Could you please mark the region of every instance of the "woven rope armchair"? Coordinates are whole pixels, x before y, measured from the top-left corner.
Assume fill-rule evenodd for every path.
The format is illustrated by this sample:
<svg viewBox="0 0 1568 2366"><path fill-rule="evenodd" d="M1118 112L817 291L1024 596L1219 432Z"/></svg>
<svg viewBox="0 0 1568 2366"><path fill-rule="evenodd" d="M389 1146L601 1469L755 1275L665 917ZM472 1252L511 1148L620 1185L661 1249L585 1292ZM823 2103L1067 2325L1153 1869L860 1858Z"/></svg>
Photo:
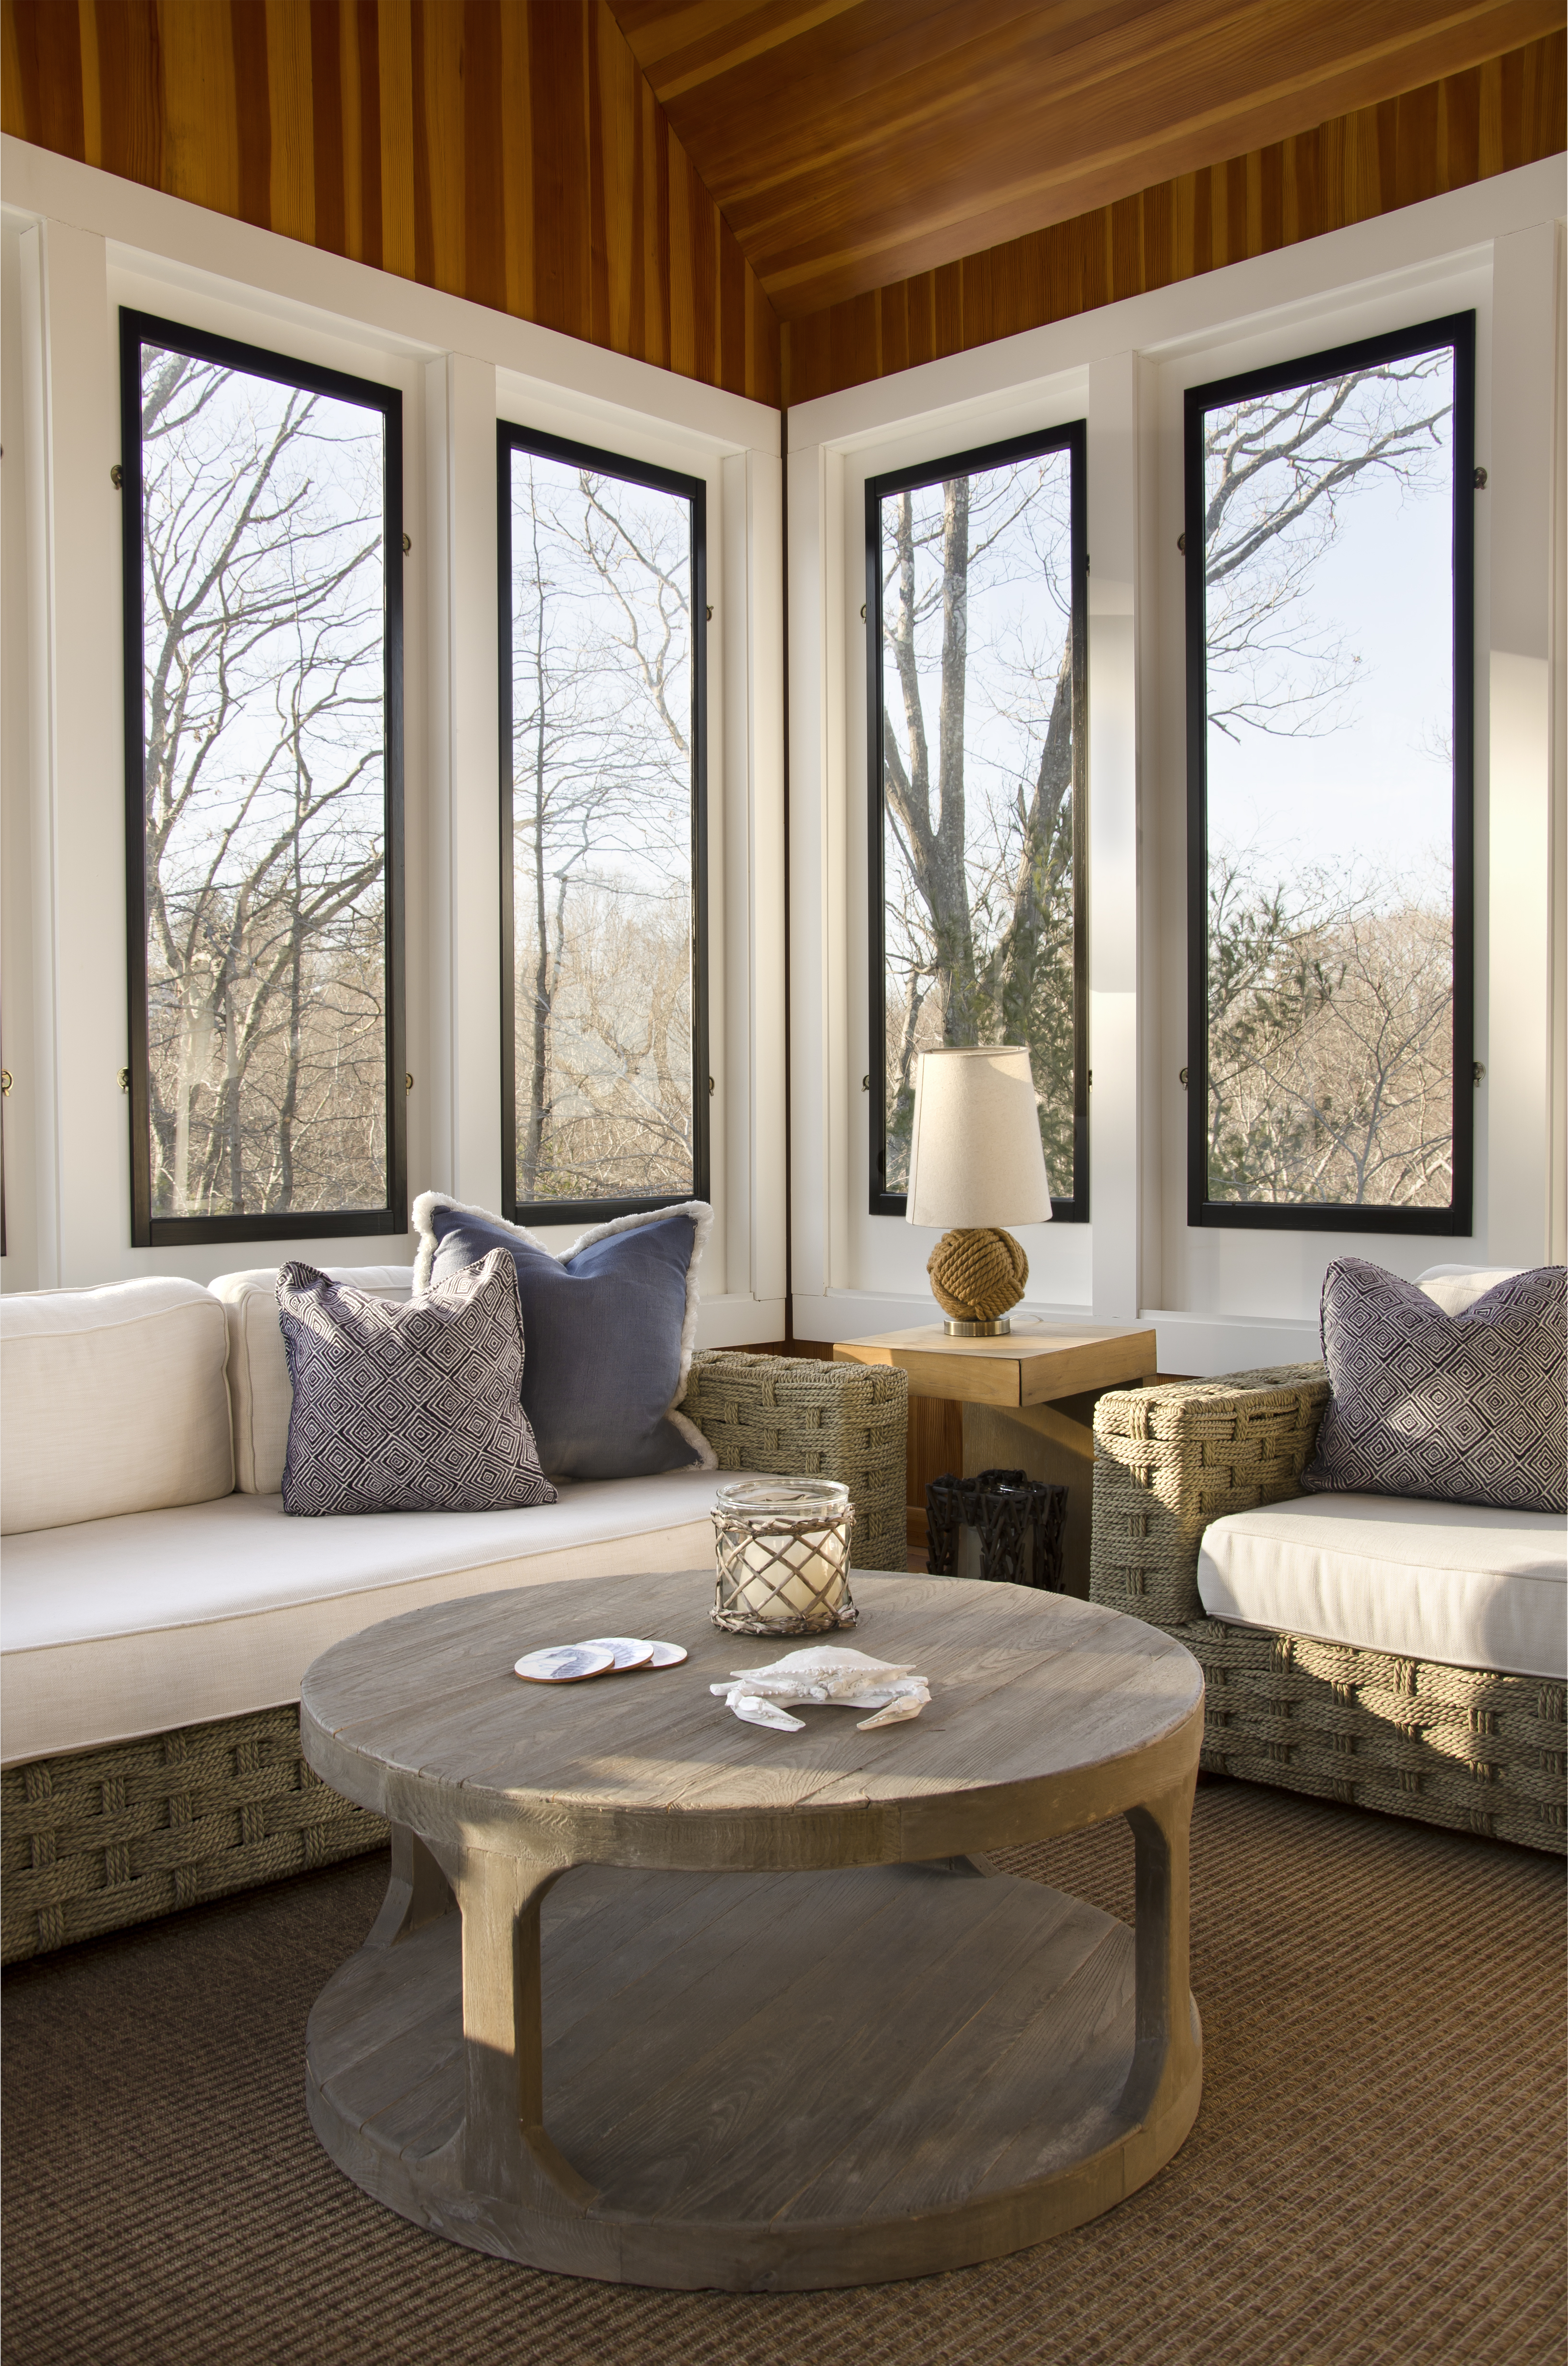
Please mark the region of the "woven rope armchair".
<svg viewBox="0 0 1568 2366"><path fill-rule="evenodd" d="M1173 1632L1203 1665L1207 1689L1202 1763L1207 1769L1562 1853L1568 1842L1563 1786L1568 1743L1564 1686L1543 1680L1474 1671L1224 1623L1205 1616L1195 1582L1201 1537L1211 1520L1297 1495L1329 1391L1322 1365L1299 1365L1106 1394L1096 1408L1090 1598Z"/></svg>
<svg viewBox="0 0 1568 2366"><path fill-rule="evenodd" d="M300 1757L297 1707L285 1706L11 1768L0 1774L0 1959L6 1964L368 1851L385 1842L387 1827L324 1786ZM905 1564L905 1441L908 1382L901 1371L729 1351L696 1355L682 1408L711 1440L722 1468L833 1478L847 1484L857 1515L852 1552L857 1568L902 1569Z"/></svg>

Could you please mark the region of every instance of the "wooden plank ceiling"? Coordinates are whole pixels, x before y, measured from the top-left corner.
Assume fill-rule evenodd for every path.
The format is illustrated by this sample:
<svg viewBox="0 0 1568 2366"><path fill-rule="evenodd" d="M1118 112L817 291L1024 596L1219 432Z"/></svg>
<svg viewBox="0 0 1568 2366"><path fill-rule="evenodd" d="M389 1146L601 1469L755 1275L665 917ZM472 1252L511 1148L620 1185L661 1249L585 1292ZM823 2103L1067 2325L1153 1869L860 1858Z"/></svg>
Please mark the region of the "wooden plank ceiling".
<svg viewBox="0 0 1568 2366"><path fill-rule="evenodd" d="M609 0L638 63L778 316L789 321L1292 136L1474 66L1560 28L1559 0Z"/></svg>

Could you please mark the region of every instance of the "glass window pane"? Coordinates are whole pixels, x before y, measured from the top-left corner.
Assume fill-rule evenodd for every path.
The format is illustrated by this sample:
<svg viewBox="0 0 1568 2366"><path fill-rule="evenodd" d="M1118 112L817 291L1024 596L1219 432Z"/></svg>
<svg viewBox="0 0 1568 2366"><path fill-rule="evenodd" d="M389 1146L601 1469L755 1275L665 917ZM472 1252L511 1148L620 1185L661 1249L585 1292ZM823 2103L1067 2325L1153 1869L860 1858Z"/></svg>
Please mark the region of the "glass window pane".
<svg viewBox="0 0 1568 2366"><path fill-rule="evenodd" d="M381 410L141 341L140 356L145 930L151 1215L172 1220L377 1209L389 1203L387 1100L386 420Z"/></svg>
<svg viewBox="0 0 1568 2366"><path fill-rule="evenodd" d="M1450 1206L1455 1180L1455 347L1449 342L1201 407L1207 875L1207 1198L1211 1202L1429 1210Z"/></svg>
<svg viewBox="0 0 1568 2366"><path fill-rule="evenodd" d="M1031 1053L1048 1177L1058 1201L1075 1194L1077 1008L1076 897L1079 717L1074 627L1074 466L1070 448L1056 448L928 483L877 492L881 596L882 973L885 1191L906 1191L916 1055L926 1049L984 1043L1024 1044Z"/></svg>
<svg viewBox="0 0 1568 2366"><path fill-rule="evenodd" d="M624 479L603 468L514 447L511 449L511 745L514 1171L515 1204L690 1198L699 1186L694 1129L694 823L697 773L694 696L694 501L689 494Z"/></svg>

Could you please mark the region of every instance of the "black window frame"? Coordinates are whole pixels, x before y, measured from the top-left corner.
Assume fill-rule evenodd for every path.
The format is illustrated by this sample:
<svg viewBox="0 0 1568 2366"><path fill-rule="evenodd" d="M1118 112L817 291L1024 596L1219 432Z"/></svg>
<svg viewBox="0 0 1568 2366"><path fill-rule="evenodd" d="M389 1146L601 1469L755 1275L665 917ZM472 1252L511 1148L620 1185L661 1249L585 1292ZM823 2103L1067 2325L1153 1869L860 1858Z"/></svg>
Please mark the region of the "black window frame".
<svg viewBox="0 0 1568 2366"><path fill-rule="evenodd" d="M402 390L123 306L119 311L129 1012L131 1245L141 1247L351 1236L399 1236L408 1226L403 806ZM384 753L387 1200L375 1208L197 1218L152 1215L147 987L144 728L143 509L140 351L144 343L280 384L344 400L380 413L385 430L383 532L384 635Z"/></svg>
<svg viewBox="0 0 1568 2366"><path fill-rule="evenodd" d="M1475 313L1469 310L1186 389L1183 431L1188 789L1188 1223L1192 1228L1455 1236L1472 1234L1474 1002L1474 429ZM1336 376L1348 369L1433 351L1447 344L1454 353L1453 511L1453 1193L1448 1208L1411 1209L1361 1204L1213 1201L1208 1198L1208 1007L1207 664L1203 539L1204 491L1202 419L1207 409Z"/></svg>
<svg viewBox="0 0 1568 2366"><path fill-rule="evenodd" d="M502 420L497 422L497 526L500 720L501 994L502 1213L516 1224L592 1224L710 1199L711 1173L707 837L707 726L706 480ZM520 1200L516 1195L516 1071L513 860L512 531L511 455L517 450L686 498L692 508L692 996L693 1187L688 1192L577 1200Z"/></svg>
<svg viewBox="0 0 1568 2366"><path fill-rule="evenodd" d="M1069 456L1070 628L1073 639L1073 878L1074 906L1073 1189L1069 1195L1052 1194L1052 1221L1086 1224L1089 1220L1088 793L1089 561L1087 528L1087 422L1081 419L867 479L865 490L867 777L869 920L869 1213L904 1218L908 1194L886 1189L886 952L883 608L881 505L886 497L1057 451Z"/></svg>

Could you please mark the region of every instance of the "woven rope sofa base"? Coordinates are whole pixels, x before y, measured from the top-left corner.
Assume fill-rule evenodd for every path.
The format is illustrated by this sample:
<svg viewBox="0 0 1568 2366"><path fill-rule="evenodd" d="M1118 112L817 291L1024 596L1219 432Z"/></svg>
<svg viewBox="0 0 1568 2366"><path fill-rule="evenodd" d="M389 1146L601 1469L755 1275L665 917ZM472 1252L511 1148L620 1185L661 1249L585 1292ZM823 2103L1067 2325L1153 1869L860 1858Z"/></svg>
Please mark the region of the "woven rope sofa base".
<svg viewBox="0 0 1568 2366"><path fill-rule="evenodd" d="M1201 1661L1207 1686L1202 1765L1208 1769L1562 1853L1568 1853L1568 1688L1550 1681L1461 1669L1302 1638L1238 1628L1208 1618L1168 1628Z"/></svg>
<svg viewBox="0 0 1568 2366"><path fill-rule="evenodd" d="M387 1826L323 1785L300 1756L298 1707L288 1706L10 1768L0 1774L0 1956L6 1965L371 1850L386 1842Z"/></svg>

